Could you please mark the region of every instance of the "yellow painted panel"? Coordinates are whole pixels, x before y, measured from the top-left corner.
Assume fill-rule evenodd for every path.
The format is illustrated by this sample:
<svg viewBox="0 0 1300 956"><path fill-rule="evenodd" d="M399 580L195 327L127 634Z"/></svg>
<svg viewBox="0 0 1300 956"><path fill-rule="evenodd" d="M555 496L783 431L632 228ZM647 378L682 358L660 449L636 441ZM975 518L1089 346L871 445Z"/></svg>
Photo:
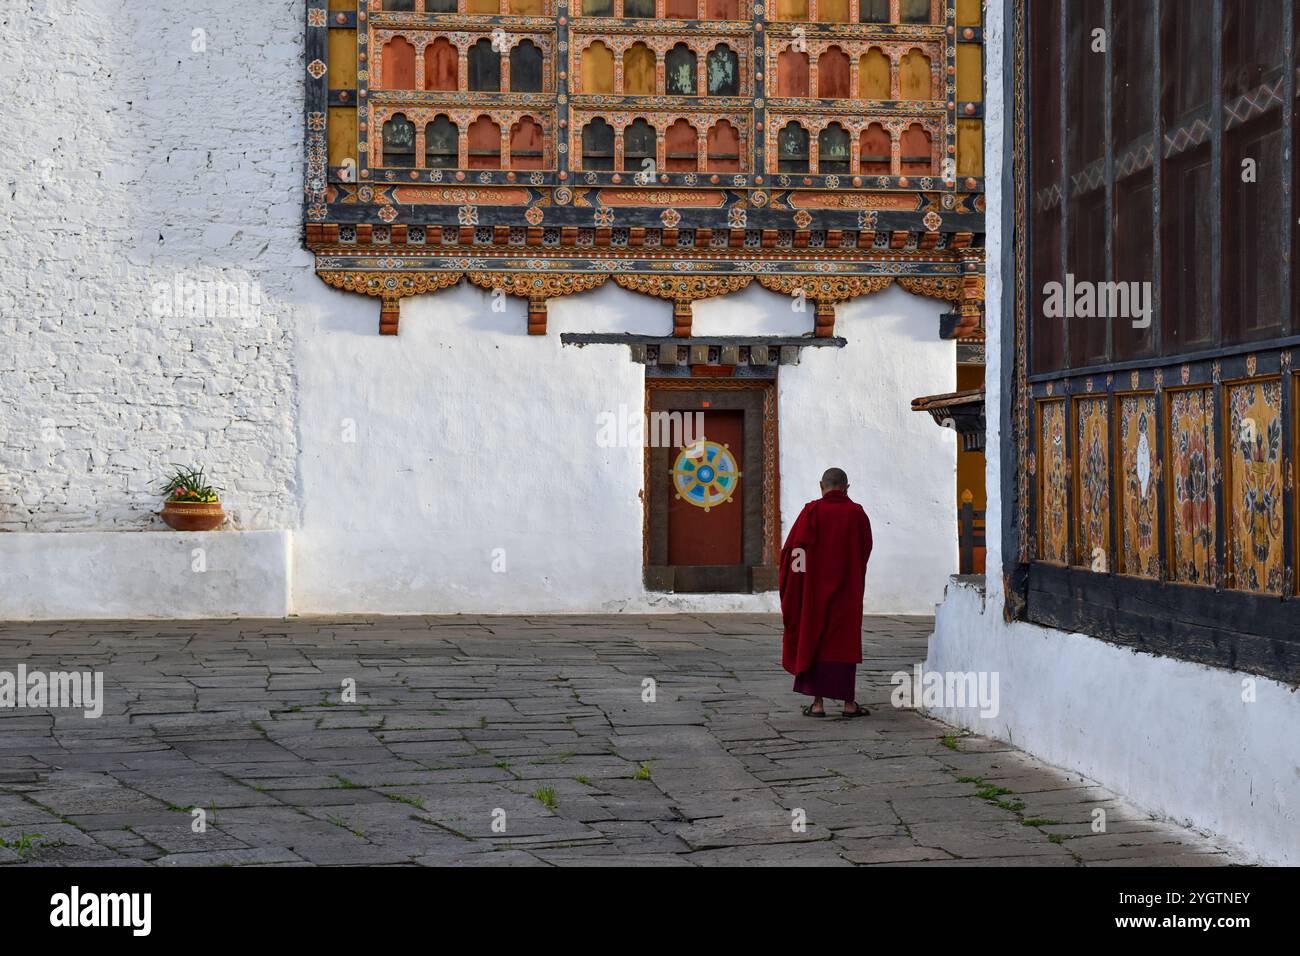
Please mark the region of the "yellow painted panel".
<svg viewBox="0 0 1300 956"><path fill-rule="evenodd" d="M331 166L340 166L347 157L356 160L358 151L357 147L358 139L357 110L353 107L330 107L328 115L328 161Z"/></svg>
<svg viewBox="0 0 1300 956"><path fill-rule="evenodd" d="M956 78L957 100L962 101L982 101L982 47L978 44L958 44L956 51Z"/></svg>
<svg viewBox="0 0 1300 956"><path fill-rule="evenodd" d="M849 4L848 0L819 0L818 9L818 20L824 22L849 22Z"/></svg>
<svg viewBox="0 0 1300 956"><path fill-rule="evenodd" d="M602 43L597 40L581 52L581 93L612 93L614 89L614 64L612 52Z"/></svg>
<svg viewBox="0 0 1300 956"><path fill-rule="evenodd" d="M931 66L930 60L918 50L913 50L903 56L900 65L900 98L904 100L928 100L933 98Z"/></svg>
<svg viewBox="0 0 1300 956"><path fill-rule="evenodd" d="M981 0L957 0L956 7L956 22L958 26L981 26Z"/></svg>
<svg viewBox="0 0 1300 956"><path fill-rule="evenodd" d="M859 96L864 99L891 100L891 77L889 60L879 48L872 48L860 59L859 84Z"/></svg>
<svg viewBox="0 0 1300 956"><path fill-rule="evenodd" d="M960 176L983 176L983 133L981 120L957 120L957 171Z"/></svg>
<svg viewBox="0 0 1300 956"><path fill-rule="evenodd" d="M782 21L799 20L807 20L809 13L808 0L777 0L777 19Z"/></svg>
<svg viewBox="0 0 1300 956"><path fill-rule="evenodd" d="M357 36L355 30L331 29L328 33L328 85L330 89L355 89L357 85Z"/></svg>
<svg viewBox="0 0 1300 956"><path fill-rule="evenodd" d="M525 16L539 16L545 14L545 0L510 0L509 7L511 14Z"/></svg>
<svg viewBox="0 0 1300 956"><path fill-rule="evenodd" d="M655 95L656 62L654 53L644 44L636 43L625 52L623 60L623 92L628 95Z"/></svg>
<svg viewBox="0 0 1300 956"><path fill-rule="evenodd" d="M328 9L340 11L353 11L357 10L357 0L329 0Z"/></svg>
<svg viewBox="0 0 1300 956"><path fill-rule="evenodd" d="M499 0L466 0L466 13L471 14L499 14L500 10L500 5Z"/></svg>

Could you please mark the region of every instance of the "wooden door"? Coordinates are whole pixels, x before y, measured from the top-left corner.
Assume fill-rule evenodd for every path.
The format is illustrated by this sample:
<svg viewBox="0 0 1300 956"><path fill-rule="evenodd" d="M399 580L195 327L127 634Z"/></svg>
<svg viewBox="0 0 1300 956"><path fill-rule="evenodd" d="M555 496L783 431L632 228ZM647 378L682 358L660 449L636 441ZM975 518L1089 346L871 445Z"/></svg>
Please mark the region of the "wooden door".
<svg viewBox="0 0 1300 956"><path fill-rule="evenodd" d="M650 591L740 593L775 590L780 517L778 510L775 380L771 379L729 380L714 376L689 378L666 376L647 378L647 411L649 415L646 455L645 582Z"/></svg>
<svg viewBox="0 0 1300 956"><path fill-rule="evenodd" d="M698 566L742 565L743 561L744 415L742 411L707 411L702 413L703 436L686 436L672 449L671 496L668 509L668 564ZM692 411L682 410L683 421Z"/></svg>

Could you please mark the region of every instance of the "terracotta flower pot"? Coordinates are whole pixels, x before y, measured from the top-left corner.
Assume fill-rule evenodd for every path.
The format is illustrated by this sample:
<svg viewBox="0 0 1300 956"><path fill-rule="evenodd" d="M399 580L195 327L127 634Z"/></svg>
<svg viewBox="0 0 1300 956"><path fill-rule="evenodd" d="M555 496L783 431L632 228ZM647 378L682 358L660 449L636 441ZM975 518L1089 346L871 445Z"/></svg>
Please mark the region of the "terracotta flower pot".
<svg viewBox="0 0 1300 956"><path fill-rule="evenodd" d="M161 514L162 519L170 528L180 531L207 531L214 530L221 526L226 518L220 502L197 502L172 500L168 499L164 504Z"/></svg>

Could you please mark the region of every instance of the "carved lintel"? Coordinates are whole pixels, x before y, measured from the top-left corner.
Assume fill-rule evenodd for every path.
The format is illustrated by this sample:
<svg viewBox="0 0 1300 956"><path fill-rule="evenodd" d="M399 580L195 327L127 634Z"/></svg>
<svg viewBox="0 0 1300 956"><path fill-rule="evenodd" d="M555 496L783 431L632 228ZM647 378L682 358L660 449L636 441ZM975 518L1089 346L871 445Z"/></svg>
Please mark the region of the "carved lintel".
<svg viewBox="0 0 1300 956"><path fill-rule="evenodd" d="M483 288L503 291L507 294L528 299L528 334L533 335L545 335L547 331L547 314L546 301L551 298L590 290L604 284L609 276L605 273L548 273L526 272L470 272L468 277L472 283Z"/></svg>
<svg viewBox="0 0 1300 956"><path fill-rule="evenodd" d="M322 270L317 273L320 278L332 287L381 299L380 333L396 335L398 330L399 303L401 298L434 291L455 285L464 277L462 272L379 272Z"/></svg>
<svg viewBox="0 0 1300 956"><path fill-rule="evenodd" d="M746 288L753 279L752 275L713 275L679 276L628 274L614 274L616 284L626 289L674 302L674 337L687 337L691 334L692 316L691 306L694 301L721 296Z"/></svg>

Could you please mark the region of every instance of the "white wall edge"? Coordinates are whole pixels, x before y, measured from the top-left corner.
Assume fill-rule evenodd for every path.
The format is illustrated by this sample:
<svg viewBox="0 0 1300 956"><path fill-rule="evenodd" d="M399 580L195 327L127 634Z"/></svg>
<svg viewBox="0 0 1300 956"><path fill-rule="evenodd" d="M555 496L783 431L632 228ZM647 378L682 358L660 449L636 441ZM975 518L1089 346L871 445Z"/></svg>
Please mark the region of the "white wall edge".
<svg viewBox="0 0 1300 956"><path fill-rule="evenodd" d="M104 532L0 533L0 621L161 619L197 619L230 617L281 618L290 614L291 531L281 530L262 531L223 531L196 533L148 531Z"/></svg>
<svg viewBox="0 0 1300 956"><path fill-rule="evenodd" d="M1246 855L1270 864L1300 866L1300 691L1275 680L1126 649L1088 636L1002 619L1000 603L987 605L978 588L953 583L939 608L925 666L926 672L997 672L1000 706L997 715L982 718L977 708L929 707L925 712L950 724L1004 741L1059 767L1076 771L1123 795L1157 817L1213 835L1240 847ZM1248 686L1253 689L1254 702L1243 700Z"/></svg>

